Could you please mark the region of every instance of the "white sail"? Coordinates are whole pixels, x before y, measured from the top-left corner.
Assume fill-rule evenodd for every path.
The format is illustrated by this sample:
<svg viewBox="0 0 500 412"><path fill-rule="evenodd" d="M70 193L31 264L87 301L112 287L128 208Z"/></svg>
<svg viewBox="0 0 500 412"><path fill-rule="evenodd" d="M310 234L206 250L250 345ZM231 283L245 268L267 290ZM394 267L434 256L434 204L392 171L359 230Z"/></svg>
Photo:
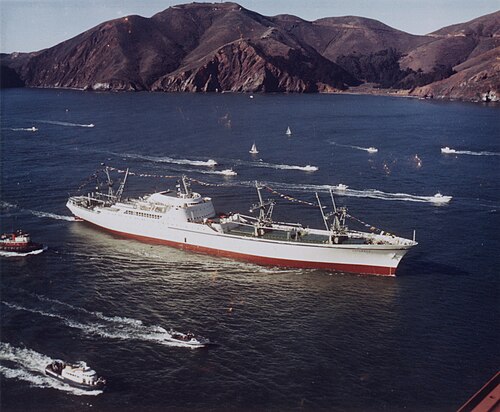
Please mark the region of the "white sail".
<svg viewBox="0 0 500 412"><path fill-rule="evenodd" d="M288 126L286 131L286 135L290 136L291 134L292 136L292 132L289 126Z"/></svg>
<svg viewBox="0 0 500 412"><path fill-rule="evenodd" d="M253 154L257 154L259 153L256 146L255 142L254 142L249 152L249 153Z"/></svg>

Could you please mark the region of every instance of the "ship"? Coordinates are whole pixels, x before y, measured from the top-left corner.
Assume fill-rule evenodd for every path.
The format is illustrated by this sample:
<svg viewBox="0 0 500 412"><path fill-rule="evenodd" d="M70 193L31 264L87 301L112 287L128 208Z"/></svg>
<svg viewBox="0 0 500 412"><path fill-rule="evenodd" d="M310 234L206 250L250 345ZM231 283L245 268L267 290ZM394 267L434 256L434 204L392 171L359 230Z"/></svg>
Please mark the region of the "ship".
<svg viewBox="0 0 500 412"><path fill-rule="evenodd" d="M89 367L85 362L79 362L75 364L70 364L60 360L56 360L46 366L45 373L49 376L75 387L86 390L103 390L107 382L102 377L98 377L96 372Z"/></svg>
<svg viewBox="0 0 500 412"><path fill-rule="evenodd" d="M28 253L40 250L43 250L44 246L38 243L32 242L29 234L19 230L12 233L5 233L0 236L0 251L20 253Z"/></svg>
<svg viewBox="0 0 500 412"><path fill-rule="evenodd" d="M171 246L185 250L251 262L262 265L301 268L319 269L367 274L394 276L399 263L408 250L417 244L414 233L412 240L383 232L365 232L350 229L346 224L346 218L350 217L345 207L337 207L331 190L332 212L326 213L317 192L316 196L325 229L310 228L302 224L273 221L274 200L263 200L262 193L263 186L256 183L258 201L250 210L251 215L236 212L226 214L216 213L212 199L193 191L191 187L193 180L183 176L179 179L175 190L167 190L131 199L122 198L129 170L124 171L124 176L115 192L110 176L110 169L105 167L108 191L100 190L83 195L70 196L66 205L76 218L124 237Z"/></svg>

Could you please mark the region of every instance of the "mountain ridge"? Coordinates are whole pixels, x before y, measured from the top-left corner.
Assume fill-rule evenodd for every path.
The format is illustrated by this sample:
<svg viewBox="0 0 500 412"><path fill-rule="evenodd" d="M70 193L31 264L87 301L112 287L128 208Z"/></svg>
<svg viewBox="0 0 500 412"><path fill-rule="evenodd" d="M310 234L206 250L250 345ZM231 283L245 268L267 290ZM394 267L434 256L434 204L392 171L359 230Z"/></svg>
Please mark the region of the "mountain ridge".
<svg viewBox="0 0 500 412"><path fill-rule="evenodd" d="M500 96L498 54L497 49L500 45L500 11L465 22L445 27L423 36L403 32L376 20L357 16L327 17L313 21L308 21L292 15L265 16L232 3L195 3L172 6L148 18L132 15L104 22L72 38L46 49L30 53L2 54L2 87L23 84L28 87L74 88L87 90L217 92L342 92L365 83L376 83L372 92L384 93L379 87L407 96L497 101Z"/></svg>

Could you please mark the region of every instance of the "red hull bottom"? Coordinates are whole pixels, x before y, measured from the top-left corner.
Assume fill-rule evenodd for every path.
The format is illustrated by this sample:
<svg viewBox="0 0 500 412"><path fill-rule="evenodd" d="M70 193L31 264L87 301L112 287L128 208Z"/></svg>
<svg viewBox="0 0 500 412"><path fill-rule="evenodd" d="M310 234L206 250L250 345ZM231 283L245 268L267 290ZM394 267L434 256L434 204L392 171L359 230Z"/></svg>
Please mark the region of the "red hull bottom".
<svg viewBox="0 0 500 412"><path fill-rule="evenodd" d="M313 262L272 258L250 255L198 246L185 243L181 243L143 236L131 234L102 227L91 222L85 221L87 223L115 234L119 236L138 240L142 242L153 244L161 244L180 249L209 255L228 258L236 260L249 262L260 265L267 266L277 266L287 268L316 269L321 269L331 271L346 272L373 275L395 276L396 268L391 267L349 264L333 263Z"/></svg>

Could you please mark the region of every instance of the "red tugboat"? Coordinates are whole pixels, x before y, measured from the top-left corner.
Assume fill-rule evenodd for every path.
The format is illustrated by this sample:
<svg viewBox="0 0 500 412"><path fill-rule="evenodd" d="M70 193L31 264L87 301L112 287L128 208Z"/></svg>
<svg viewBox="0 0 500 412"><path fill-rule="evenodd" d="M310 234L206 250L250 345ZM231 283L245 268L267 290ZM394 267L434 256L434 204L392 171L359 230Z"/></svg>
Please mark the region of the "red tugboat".
<svg viewBox="0 0 500 412"><path fill-rule="evenodd" d="M6 234L2 234L0 237L0 251L12 252L21 253L27 253L43 249L43 245L38 243L32 242L29 234L25 233L20 230L12 233Z"/></svg>

